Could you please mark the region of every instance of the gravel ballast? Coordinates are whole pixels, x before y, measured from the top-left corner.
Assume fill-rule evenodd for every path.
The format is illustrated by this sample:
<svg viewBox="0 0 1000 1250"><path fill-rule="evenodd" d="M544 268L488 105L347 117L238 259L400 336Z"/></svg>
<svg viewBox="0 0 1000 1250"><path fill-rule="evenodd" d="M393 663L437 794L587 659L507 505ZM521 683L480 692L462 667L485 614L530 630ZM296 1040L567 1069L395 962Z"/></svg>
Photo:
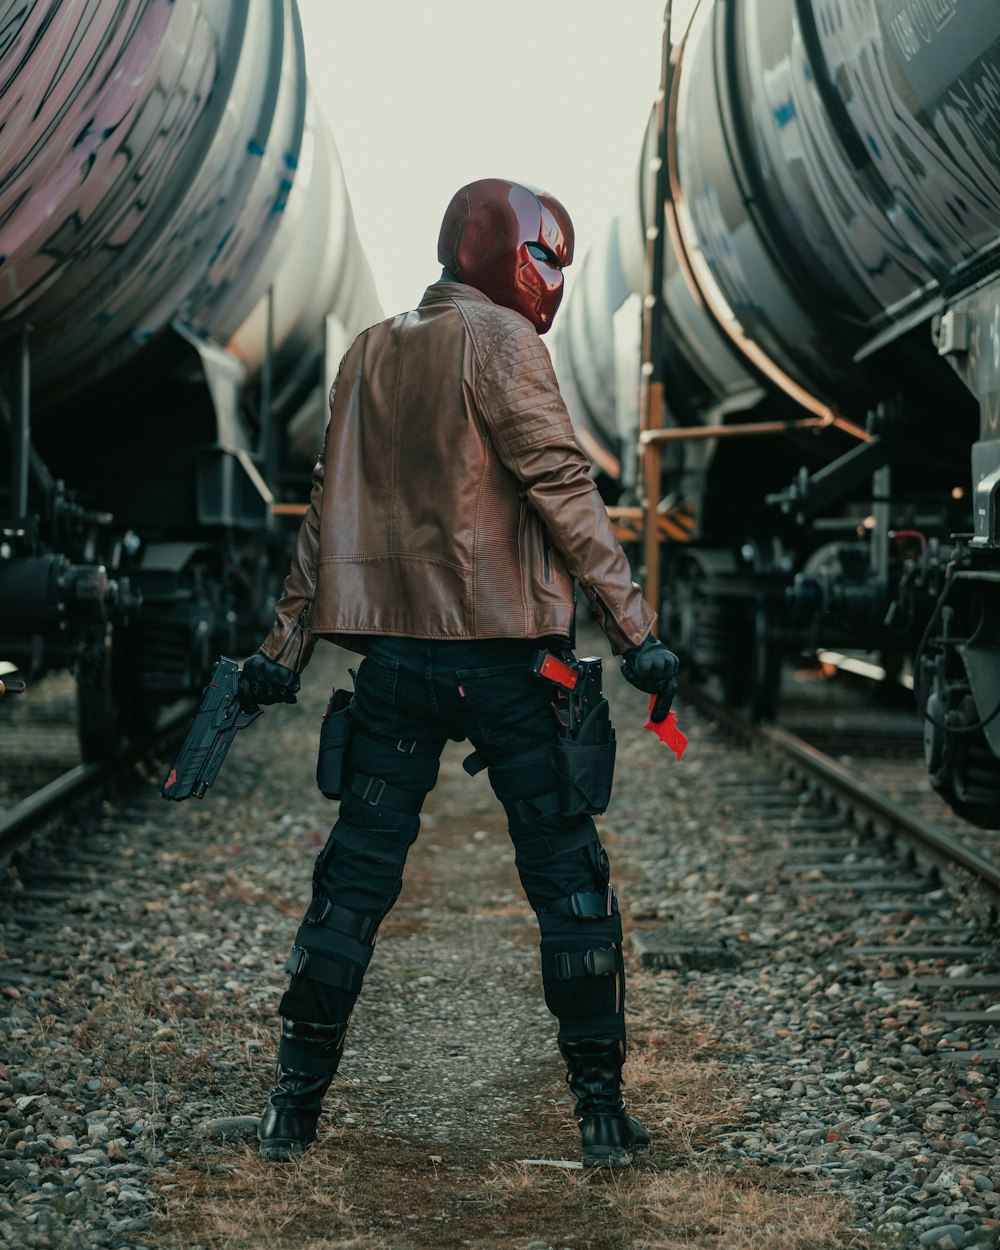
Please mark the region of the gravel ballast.
<svg viewBox="0 0 1000 1250"><path fill-rule="evenodd" d="M857 1246L1000 1247L1000 1105L989 1015L997 1010L996 949L977 918L956 910L954 895L896 873L894 891L851 893L852 883L877 883L873 868L830 885L808 867L804 834L814 831L843 850L841 829L775 767L728 743L690 708L677 711L691 742L680 765L641 727L647 700L621 683L609 656L606 681L620 740L615 799L602 823L632 944L630 1007L642 1027L711 1035L710 1052L724 1067L736 1109L696 1147L696 1157L716 1170L767 1169L852 1200ZM199 1212L177 1210L178 1181L195 1169L220 1178L237 1167L270 1082L285 960L334 811L314 788L315 735L330 683L346 684L347 654L324 648L309 671L298 706L272 709L240 737L207 799L176 805L160 800L156 773L40 840L45 877L11 876L0 916L5 959L0 991L0 1246L59 1250L223 1243L191 1239ZM574 1163L578 1141L537 971L537 930L520 892L500 814L485 781L462 773L463 746L450 744L397 907L383 927L323 1124L335 1147L362 1141L399 1142L435 1171L453 1159ZM405 1191L380 1225L389 1245L424 1245L415 1232ZM971 939L980 956L868 954L875 947L956 949ZM944 1022L931 978L947 982L947 1011L973 1015ZM506 1246L532 1240L512 1216ZM617 1245L641 1245L638 1229L620 1228ZM438 1244L460 1245L470 1229L453 1228ZM672 1141L669 1115L653 1133Z"/></svg>

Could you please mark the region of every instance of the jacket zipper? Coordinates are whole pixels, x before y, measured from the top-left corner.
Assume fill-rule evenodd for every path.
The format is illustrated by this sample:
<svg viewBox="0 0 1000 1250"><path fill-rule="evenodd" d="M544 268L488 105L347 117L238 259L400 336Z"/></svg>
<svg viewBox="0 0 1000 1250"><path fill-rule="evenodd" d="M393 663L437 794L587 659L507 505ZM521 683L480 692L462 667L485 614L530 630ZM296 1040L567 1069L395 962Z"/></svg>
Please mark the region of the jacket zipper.
<svg viewBox="0 0 1000 1250"><path fill-rule="evenodd" d="M285 642L275 657L275 662L280 662L280 659L285 653L293 642L298 642L296 657L292 665L293 671L299 672L298 667L304 644L305 621L312 603L307 603L302 610Z"/></svg>
<svg viewBox="0 0 1000 1250"><path fill-rule="evenodd" d="M550 550L549 541L546 532L543 527L542 532L543 577L543 580L548 584L551 580L551 573Z"/></svg>

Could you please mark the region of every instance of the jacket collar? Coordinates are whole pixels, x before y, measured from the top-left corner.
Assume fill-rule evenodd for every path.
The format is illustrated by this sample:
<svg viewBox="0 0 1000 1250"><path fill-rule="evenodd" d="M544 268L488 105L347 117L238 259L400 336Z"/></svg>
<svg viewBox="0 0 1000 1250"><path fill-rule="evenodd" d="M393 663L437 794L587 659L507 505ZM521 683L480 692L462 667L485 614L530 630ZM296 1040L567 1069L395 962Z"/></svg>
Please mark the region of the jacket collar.
<svg viewBox="0 0 1000 1250"><path fill-rule="evenodd" d="M456 300L471 300L486 303L494 303L488 296L476 288L456 281L439 280L427 287L418 307L424 307L428 305Z"/></svg>

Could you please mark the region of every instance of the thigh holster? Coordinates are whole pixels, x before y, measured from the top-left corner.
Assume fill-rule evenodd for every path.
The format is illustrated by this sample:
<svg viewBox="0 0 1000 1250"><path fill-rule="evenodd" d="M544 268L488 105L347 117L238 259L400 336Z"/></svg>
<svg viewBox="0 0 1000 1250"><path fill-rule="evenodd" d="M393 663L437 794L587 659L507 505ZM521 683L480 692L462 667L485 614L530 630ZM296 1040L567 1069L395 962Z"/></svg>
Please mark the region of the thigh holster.
<svg viewBox="0 0 1000 1250"><path fill-rule="evenodd" d="M358 804L411 817L418 815L427 793L433 788L438 776L440 755L445 739L426 741L381 738L353 726L347 764L343 778L343 802L347 811L358 810Z"/></svg>
<svg viewBox="0 0 1000 1250"><path fill-rule="evenodd" d="M383 807L410 815L418 814L426 794L433 786L437 777L437 761L445 740L427 741L383 738L364 731L352 724L353 697L349 691L333 689L321 727L316 777L318 788L328 799L339 799L348 794L373 807Z"/></svg>
<svg viewBox="0 0 1000 1250"><path fill-rule="evenodd" d="M572 737L558 737L553 748L553 759L561 814L568 816L596 815L605 811L610 801L613 780L616 749L615 733L610 718L607 699L601 699L588 714Z"/></svg>
<svg viewBox="0 0 1000 1250"><path fill-rule="evenodd" d="M316 775L317 786L326 799L340 799L344 789L351 725L350 706L353 698L349 691L334 689L331 693L321 727Z"/></svg>
<svg viewBox="0 0 1000 1250"><path fill-rule="evenodd" d="M512 826L529 827L541 820L556 818L575 819L601 813L607 808L612 788L616 745L606 700L602 700L582 724L578 736L571 738L558 737L551 745L501 757L488 766L491 785L503 804ZM466 770L474 775L484 766L475 752L465 762Z"/></svg>

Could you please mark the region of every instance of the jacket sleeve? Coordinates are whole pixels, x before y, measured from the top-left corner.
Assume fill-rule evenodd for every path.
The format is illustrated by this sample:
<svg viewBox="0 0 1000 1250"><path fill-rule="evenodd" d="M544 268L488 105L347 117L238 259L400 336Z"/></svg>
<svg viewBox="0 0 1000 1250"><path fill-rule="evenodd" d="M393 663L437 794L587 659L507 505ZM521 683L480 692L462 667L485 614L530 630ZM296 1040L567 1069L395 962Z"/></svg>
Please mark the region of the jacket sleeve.
<svg viewBox="0 0 1000 1250"><path fill-rule="evenodd" d="M641 643L649 634L656 615L633 580L629 563L615 535L605 505L590 475L590 463L576 442L548 352L528 323L506 335L495 345L483 365L478 388L479 404L500 460L519 480L531 507L538 513L552 541L562 555L570 574L577 580L615 651L619 654Z"/></svg>
<svg viewBox="0 0 1000 1250"><path fill-rule="evenodd" d="M308 631L306 623L315 594L320 546L320 530L325 470L325 451L320 456L313 470L310 503L299 530L289 572L284 583L283 594L274 607L274 625L259 649L262 653L283 666L299 672L307 665L317 639Z"/></svg>

